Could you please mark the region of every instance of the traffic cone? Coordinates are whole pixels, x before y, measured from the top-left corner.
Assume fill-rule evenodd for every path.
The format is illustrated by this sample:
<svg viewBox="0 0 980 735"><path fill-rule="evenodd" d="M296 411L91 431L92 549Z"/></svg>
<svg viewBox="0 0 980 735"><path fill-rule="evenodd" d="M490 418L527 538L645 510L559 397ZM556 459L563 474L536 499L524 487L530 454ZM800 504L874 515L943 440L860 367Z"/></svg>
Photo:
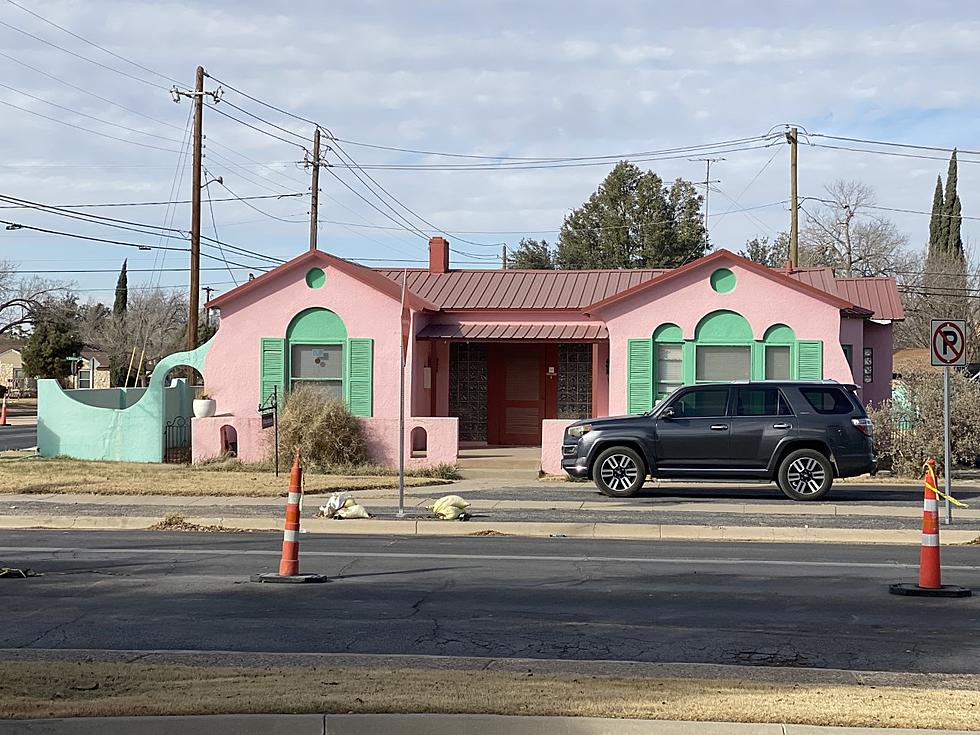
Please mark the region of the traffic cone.
<svg viewBox="0 0 980 735"><path fill-rule="evenodd" d="M2 407L0 407L0 426L8 426L7 413L7 399L5 393L2 399Z"/></svg>
<svg viewBox="0 0 980 735"><path fill-rule="evenodd" d="M940 544L937 490L938 486L935 470L936 461L930 457L925 466L922 535L921 539L919 578L918 584L902 583L891 584L889 591L893 594L916 596L961 597L969 597L973 592L968 588L952 585L942 585L941 578Z"/></svg>
<svg viewBox="0 0 980 735"><path fill-rule="evenodd" d="M309 582L325 582L327 577L316 574L299 574L299 542L302 488L302 468L300 462L300 453L297 449L290 475L290 481L287 499L286 516L281 557L278 574L269 573L252 575L251 581L258 582L302 583Z"/></svg>

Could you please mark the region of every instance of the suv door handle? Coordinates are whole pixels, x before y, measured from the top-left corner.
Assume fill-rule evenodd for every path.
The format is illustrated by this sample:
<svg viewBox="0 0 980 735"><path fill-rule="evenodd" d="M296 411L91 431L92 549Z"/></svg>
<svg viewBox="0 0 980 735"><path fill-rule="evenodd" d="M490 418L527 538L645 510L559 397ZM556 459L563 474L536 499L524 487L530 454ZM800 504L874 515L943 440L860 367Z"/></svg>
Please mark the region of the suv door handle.
<svg viewBox="0 0 980 735"><path fill-rule="evenodd" d="M793 425L786 423L775 423L771 428L784 430L787 429L791 429Z"/></svg>
<svg viewBox="0 0 980 735"><path fill-rule="evenodd" d="M712 431L727 431L729 428L729 426L725 424L717 424L709 426Z"/></svg>

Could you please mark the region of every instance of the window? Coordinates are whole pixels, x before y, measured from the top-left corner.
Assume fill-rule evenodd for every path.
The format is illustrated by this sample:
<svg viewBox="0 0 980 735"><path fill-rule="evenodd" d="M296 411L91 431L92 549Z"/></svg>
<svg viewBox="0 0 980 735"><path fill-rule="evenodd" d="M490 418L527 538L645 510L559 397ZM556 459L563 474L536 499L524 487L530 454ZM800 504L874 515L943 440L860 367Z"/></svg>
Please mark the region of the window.
<svg viewBox="0 0 980 735"><path fill-rule="evenodd" d="M705 388L690 391L681 396L670 404L676 418L700 418L725 416L727 412L728 388Z"/></svg>
<svg viewBox="0 0 980 735"><path fill-rule="evenodd" d="M86 389L91 388L91 370L81 370L78 374L78 388L82 389Z"/></svg>
<svg viewBox="0 0 980 735"><path fill-rule="evenodd" d="M736 416L783 416L792 415L792 410L778 388L740 388L737 395Z"/></svg>
<svg viewBox="0 0 980 735"><path fill-rule="evenodd" d="M696 352L696 382L716 382L736 380L748 380L751 375L750 347L746 345L742 346L714 345L698 345Z"/></svg>
<svg viewBox="0 0 980 735"><path fill-rule="evenodd" d="M786 346L765 346L765 379L770 380L787 380L791 378L791 348L787 344Z"/></svg>
<svg viewBox="0 0 980 735"><path fill-rule="evenodd" d="M328 399L343 400L343 345L326 345L292 344L290 348L290 375L292 388L306 386L324 394Z"/></svg>
<svg viewBox="0 0 980 735"><path fill-rule="evenodd" d="M659 399L664 397L683 384L682 355L683 350L681 344L669 343L656 343L655 348L656 352L655 377L655 397Z"/></svg>
<svg viewBox="0 0 980 735"><path fill-rule="evenodd" d="M18 368L14 367L12 373L12 378L15 380L19 380L25 377L23 368Z"/></svg>
<svg viewBox="0 0 980 735"><path fill-rule="evenodd" d="M846 361L849 367L853 371L853 346L849 344L841 344L845 357Z"/></svg>
<svg viewBox="0 0 980 735"><path fill-rule="evenodd" d="M824 414L848 414L855 410L854 405L842 389L833 387L804 387L799 389L804 397L817 413Z"/></svg>

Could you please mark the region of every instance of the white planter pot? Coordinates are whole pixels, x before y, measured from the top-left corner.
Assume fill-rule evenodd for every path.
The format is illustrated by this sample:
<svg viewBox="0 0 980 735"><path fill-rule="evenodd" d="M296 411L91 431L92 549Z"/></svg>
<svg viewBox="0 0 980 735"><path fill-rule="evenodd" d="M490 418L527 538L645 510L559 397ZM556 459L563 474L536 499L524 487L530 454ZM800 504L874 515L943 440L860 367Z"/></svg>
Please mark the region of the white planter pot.
<svg viewBox="0 0 980 735"><path fill-rule="evenodd" d="M213 417L216 412L216 401L213 399L195 399L193 402L193 413L196 418L204 418Z"/></svg>

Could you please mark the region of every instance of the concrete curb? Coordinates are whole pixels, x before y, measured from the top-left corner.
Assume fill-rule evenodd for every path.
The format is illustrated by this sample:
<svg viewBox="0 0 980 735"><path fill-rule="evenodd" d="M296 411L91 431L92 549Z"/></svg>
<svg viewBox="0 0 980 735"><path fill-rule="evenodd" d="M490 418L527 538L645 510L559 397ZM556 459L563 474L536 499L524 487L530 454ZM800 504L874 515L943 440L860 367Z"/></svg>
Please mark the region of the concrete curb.
<svg viewBox="0 0 980 735"><path fill-rule="evenodd" d="M302 521L302 531L311 534L352 535L443 536L463 537L478 534L529 537L559 537L619 540L699 540L803 543L892 544L919 545L920 530L860 529L801 527L753 527L710 525L629 524L595 522L575 523L469 521L464 523L432 520L392 520L380 519L339 521L320 517ZM162 517L136 516L122 517L30 515L0 515L0 529L144 530L163 521ZM220 526L232 530L275 532L282 531L282 520L273 518L205 517L185 517L186 522L202 526ZM966 544L978 538L977 530L942 530L941 536L946 545Z"/></svg>
<svg viewBox="0 0 980 735"><path fill-rule="evenodd" d="M23 733L50 735L129 735L134 732L150 735L163 735L178 732L182 735L323 735L374 735L378 733L398 733L402 735L454 735L470 732L486 735L549 735L553 733L572 732L587 735L801 735L870 735L875 732L893 735L955 735L964 731L950 731L911 729L847 728L782 724L639 720L568 717L531 717L488 715L231 715L160 717L81 718L54 720L0 721L0 735Z"/></svg>

